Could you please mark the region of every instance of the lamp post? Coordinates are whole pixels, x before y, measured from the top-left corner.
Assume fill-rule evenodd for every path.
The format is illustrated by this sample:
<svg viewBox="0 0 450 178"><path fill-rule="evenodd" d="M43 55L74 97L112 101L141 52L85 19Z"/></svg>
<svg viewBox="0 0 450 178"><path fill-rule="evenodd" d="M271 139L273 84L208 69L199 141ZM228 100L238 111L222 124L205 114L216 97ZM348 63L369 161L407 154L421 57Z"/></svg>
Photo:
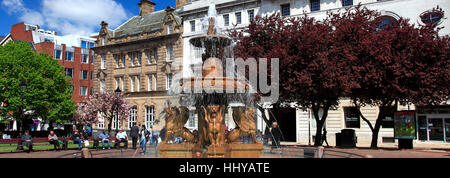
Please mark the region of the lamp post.
<svg viewBox="0 0 450 178"><path fill-rule="evenodd" d="M25 120L24 115L24 105L23 103L25 90L27 86L25 81L23 79L20 84L19 85L19 86L21 90L21 115L22 125L22 129L24 129L24 124Z"/></svg>
<svg viewBox="0 0 450 178"><path fill-rule="evenodd" d="M116 99L114 104L115 106L115 115L116 113L115 117L117 118L118 121L119 118L118 112L119 110L119 102L118 102L121 92L120 88L118 86L117 89L115 91ZM118 125L117 124L116 131L117 133L120 126ZM120 122L116 122L118 123Z"/></svg>

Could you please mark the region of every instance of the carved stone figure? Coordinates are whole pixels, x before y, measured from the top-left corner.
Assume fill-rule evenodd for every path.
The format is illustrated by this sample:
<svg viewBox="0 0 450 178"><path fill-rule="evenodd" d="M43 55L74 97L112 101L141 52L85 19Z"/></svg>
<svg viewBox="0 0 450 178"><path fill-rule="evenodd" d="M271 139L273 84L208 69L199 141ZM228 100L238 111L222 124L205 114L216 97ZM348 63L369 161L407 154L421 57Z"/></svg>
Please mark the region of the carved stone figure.
<svg viewBox="0 0 450 178"><path fill-rule="evenodd" d="M224 144L225 144L225 128L224 115L223 110L224 112L224 106L220 106L216 105L217 106L208 106L206 109L203 105L202 107L205 113L205 118L207 129L207 137L212 145L215 146L220 146Z"/></svg>
<svg viewBox="0 0 450 178"><path fill-rule="evenodd" d="M211 17L209 20L209 24L207 34L210 35L215 35L216 33L215 23L215 19Z"/></svg>
<svg viewBox="0 0 450 178"><path fill-rule="evenodd" d="M238 108L233 108L233 119L236 125L236 128L232 130L229 134L228 139L229 143L230 143L236 140L241 137L246 136L250 136L253 142L258 144L260 143L256 138L257 131L256 127L255 116L256 109L255 108L245 107L236 107Z"/></svg>
<svg viewBox="0 0 450 178"><path fill-rule="evenodd" d="M189 110L185 107L170 107L165 110L167 114L166 121L166 133L164 141L166 143L171 139L175 137L181 137L187 141L189 142L193 142L195 141L194 136L188 129L183 126L187 123L189 116Z"/></svg>

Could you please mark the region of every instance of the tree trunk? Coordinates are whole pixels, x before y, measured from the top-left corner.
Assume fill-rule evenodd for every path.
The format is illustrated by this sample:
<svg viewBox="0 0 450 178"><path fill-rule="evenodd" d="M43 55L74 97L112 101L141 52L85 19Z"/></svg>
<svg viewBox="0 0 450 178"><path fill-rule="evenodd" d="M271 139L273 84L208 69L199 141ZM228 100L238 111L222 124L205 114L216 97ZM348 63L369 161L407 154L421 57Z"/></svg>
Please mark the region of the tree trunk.
<svg viewBox="0 0 450 178"><path fill-rule="evenodd" d="M265 109L261 106L257 105L257 107L260 111L262 114L261 114L263 119L266 124L267 127L270 127L271 126L270 121L271 120L267 118L265 113Z"/></svg>
<svg viewBox="0 0 450 178"><path fill-rule="evenodd" d="M372 136L371 147L369 148L373 149L377 149L378 148L377 146L378 140L378 136L382 121L386 114L384 113L387 112L383 109L382 108L384 107L379 107L380 112L379 113L376 121L375 126L372 132Z"/></svg>
<svg viewBox="0 0 450 178"><path fill-rule="evenodd" d="M319 113L320 107L318 107L312 106L313 114L315 118L317 124L316 125L316 133L314 141L314 146L321 146L322 142L322 132L323 126L327 117L328 112L329 108L329 106L324 107L323 110L323 115L321 119L320 120Z"/></svg>
<svg viewBox="0 0 450 178"><path fill-rule="evenodd" d="M110 135L111 131L112 123L112 119L113 121L112 117L109 118L108 129L108 135Z"/></svg>

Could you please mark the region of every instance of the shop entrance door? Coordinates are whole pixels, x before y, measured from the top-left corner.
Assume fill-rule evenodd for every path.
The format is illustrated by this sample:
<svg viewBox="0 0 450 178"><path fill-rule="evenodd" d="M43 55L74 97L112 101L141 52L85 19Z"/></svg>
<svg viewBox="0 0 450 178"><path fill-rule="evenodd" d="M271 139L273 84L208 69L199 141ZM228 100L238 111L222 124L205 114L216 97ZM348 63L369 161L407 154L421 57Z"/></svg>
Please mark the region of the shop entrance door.
<svg viewBox="0 0 450 178"><path fill-rule="evenodd" d="M429 130L428 128L429 136L429 140L432 141L444 141L444 134L443 119L441 118L429 118L428 122Z"/></svg>

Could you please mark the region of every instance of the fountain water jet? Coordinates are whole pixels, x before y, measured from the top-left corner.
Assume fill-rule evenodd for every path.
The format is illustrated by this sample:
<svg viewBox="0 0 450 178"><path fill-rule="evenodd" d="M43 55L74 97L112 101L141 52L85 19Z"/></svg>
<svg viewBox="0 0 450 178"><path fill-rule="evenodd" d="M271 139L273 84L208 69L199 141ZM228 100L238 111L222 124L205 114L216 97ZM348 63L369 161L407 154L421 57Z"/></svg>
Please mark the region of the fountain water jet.
<svg viewBox="0 0 450 178"><path fill-rule="evenodd" d="M219 34L220 30L217 25L215 3L211 3L208 13L204 21L204 29L207 28L206 35L199 35L190 39L190 42L194 47L204 49L202 56L203 68L201 77L192 77L183 79L179 85L175 86L180 91L191 91L182 96L180 104L183 105L182 101L189 101L188 106L195 107L198 118L198 134L193 134L184 127L188 119L187 111L186 107L170 107L166 109L167 116L166 121L166 136L165 140L159 147L159 152L162 157L200 157L210 158L225 157L243 157L258 158L263 152L263 147L261 143L256 140L256 124L255 118L256 109L250 106L241 107L232 109L233 113L232 116L236 126L229 134L225 134L226 127L225 120L225 112L231 102L245 98L253 98L249 93L236 93L237 88L244 88L247 92L250 87L242 77L224 77L223 65L228 56L226 53L231 51L232 40L225 35ZM168 142L174 136L179 136L185 138L186 142L179 144L169 144ZM243 137L249 137L254 142L246 144L236 141ZM229 88L233 88L235 93L230 93L224 90ZM192 91L200 91L197 93L192 93Z"/></svg>

